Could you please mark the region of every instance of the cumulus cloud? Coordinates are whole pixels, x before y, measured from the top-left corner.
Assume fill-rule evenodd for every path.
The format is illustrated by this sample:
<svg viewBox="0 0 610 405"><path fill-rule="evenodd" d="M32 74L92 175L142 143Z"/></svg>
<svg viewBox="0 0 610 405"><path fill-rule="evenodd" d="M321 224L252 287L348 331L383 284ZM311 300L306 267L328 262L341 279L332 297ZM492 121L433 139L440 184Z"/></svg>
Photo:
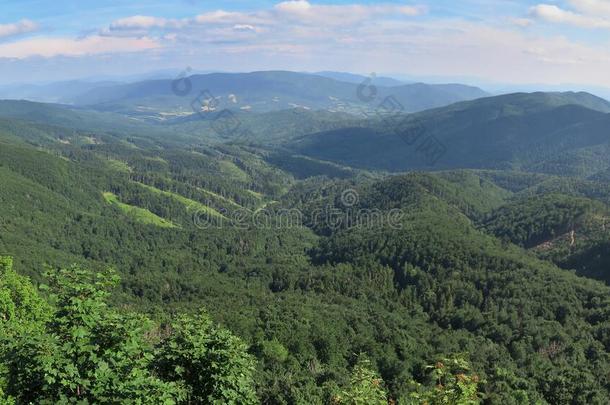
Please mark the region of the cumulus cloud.
<svg viewBox="0 0 610 405"><path fill-rule="evenodd" d="M0 38L4 38L17 35L26 33L33 32L39 29L39 25L30 20L24 19L18 22L9 24L0 24Z"/></svg>
<svg viewBox="0 0 610 405"><path fill-rule="evenodd" d="M112 30L115 29L119 30L126 29L148 29L158 27L164 27L168 24L168 20L164 18L153 17L151 16L135 15L137 16L133 16L117 20L111 24L109 28Z"/></svg>
<svg viewBox="0 0 610 405"><path fill-rule="evenodd" d="M597 0L572 0L571 3L578 12L563 9L555 5L549 4L540 4L535 6L530 9L530 15L535 18L541 19L548 22L562 24L566 24L581 28L594 29L610 29L610 2L603 3Z"/></svg>
<svg viewBox="0 0 610 405"><path fill-rule="evenodd" d="M252 13L230 12L222 10L217 10L215 11L203 13L196 16L192 19L192 23L199 24L225 24L244 23L257 21L261 23L260 13Z"/></svg>
<svg viewBox="0 0 610 405"><path fill-rule="evenodd" d="M376 18L391 18L412 17L420 15L426 12L426 8L422 6L412 6L388 4L364 5L355 4L335 5L314 5L305 0L291 0L278 3L271 9L248 12L238 12L219 10L206 12L189 18L175 19L169 19L151 16L138 15L120 19L113 22L101 32L105 35L122 35L130 31L137 35L147 30L160 29L192 29L198 26L247 26L254 27L253 31L258 31L261 26L276 26L287 23L343 25Z"/></svg>
<svg viewBox="0 0 610 405"><path fill-rule="evenodd" d="M426 8L422 6L410 6L389 4L363 5L357 4L335 5L314 5L305 0L292 0L279 3L273 9L279 17L285 17L295 19L307 23L341 24L352 23L368 19L382 17L393 17L416 16L426 12Z"/></svg>
<svg viewBox="0 0 610 405"><path fill-rule="evenodd" d="M301 13L310 11L312 7L308 1L300 0L295 0L293 1L285 1L278 4L274 7L278 10L294 13Z"/></svg>
<svg viewBox="0 0 610 405"><path fill-rule="evenodd" d="M277 4L274 8L278 11L289 14L303 15L326 14L332 14L343 13L343 17L351 17L352 14L359 16L371 17L376 15L391 14L414 16L424 13L426 9L422 6L411 6L390 4L364 5L357 4L337 5L313 5L306 0L289 0Z"/></svg>

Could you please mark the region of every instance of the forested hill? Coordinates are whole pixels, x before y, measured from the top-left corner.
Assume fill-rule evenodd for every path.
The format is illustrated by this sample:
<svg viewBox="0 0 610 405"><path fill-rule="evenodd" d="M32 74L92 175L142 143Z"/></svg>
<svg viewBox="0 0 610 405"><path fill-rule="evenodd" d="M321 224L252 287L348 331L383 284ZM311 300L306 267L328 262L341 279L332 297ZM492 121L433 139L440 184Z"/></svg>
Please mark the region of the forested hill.
<svg viewBox="0 0 610 405"><path fill-rule="evenodd" d="M392 110L382 110L366 125L329 131L302 137L292 142L291 151L311 157L362 168L396 171L417 169L432 170L455 168L485 168L522 170L552 174L590 176L608 167L609 163L605 156L610 139L607 134L609 102L586 93L520 93L480 99L410 115L395 115Z"/></svg>

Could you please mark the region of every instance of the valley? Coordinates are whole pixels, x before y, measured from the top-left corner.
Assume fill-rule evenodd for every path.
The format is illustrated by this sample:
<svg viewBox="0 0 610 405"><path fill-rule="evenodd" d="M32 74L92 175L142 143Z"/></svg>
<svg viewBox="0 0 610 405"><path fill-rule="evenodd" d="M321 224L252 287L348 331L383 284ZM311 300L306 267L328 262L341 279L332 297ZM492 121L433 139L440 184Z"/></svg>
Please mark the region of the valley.
<svg viewBox="0 0 610 405"><path fill-rule="evenodd" d="M271 73L237 79L216 78L217 86L237 86L250 92L247 103L260 106L245 114L237 104L232 111L247 137L222 137L214 128L215 118L191 114L163 120L143 118L133 108L143 103L164 114L172 96L150 99L171 87L169 82L106 87L86 93L90 104L86 107L8 100L0 102L0 254L14 258L11 267L37 286L46 283L43 270L77 266L99 272L113 267L122 281L111 290L110 308L145 314L160 327L175 319L177 313L195 314L205 307L210 319L242 340L253 363L252 385L240 394L260 403L328 403L349 381L360 354L366 355L384 383L385 396L407 404L417 388L431 385L426 366L445 356L465 356L480 382L480 396L487 403L604 403L610 396L610 288L608 223L610 198L607 121L610 103L586 93L524 93L480 98L416 112L416 107L387 116L367 117L333 109L309 82L269 84ZM269 108L256 102L288 90L299 95L290 101L322 100L311 109ZM420 136L434 136L446 149L434 163L411 140ZM355 85L341 82L323 90L351 94ZM205 77L192 77L193 87L205 83ZM254 85L267 89L260 94Z"/></svg>

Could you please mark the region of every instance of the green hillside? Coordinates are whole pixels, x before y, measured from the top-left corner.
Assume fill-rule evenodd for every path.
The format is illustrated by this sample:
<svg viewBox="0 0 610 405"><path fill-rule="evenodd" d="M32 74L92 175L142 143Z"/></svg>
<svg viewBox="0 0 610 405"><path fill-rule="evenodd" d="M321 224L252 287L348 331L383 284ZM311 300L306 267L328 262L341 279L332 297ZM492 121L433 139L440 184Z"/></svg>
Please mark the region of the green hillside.
<svg viewBox="0 0 610 405"><path fill-rule="evenodd" d="M604 404L610 397L610 339L610 288L607 284L605 220L610 199L610 185L600 177L559 176L565 169L533 173L515 163L516 170L472 170L468 163L455 170L401 173L362 170L368 165L326 159L333 149L319 150L320 158L296 153L273 145L250 142L196 142L197 134L171 137L117 130L82 130L20 119L4 119L0 133L0 254L14 260L0 259L0 394L24 404L42 398L52 403L79 398L92 403L167 398L168 403L229 403L233 403L326 404L344 400L364 386L366 393L401 403L445 393L430 375L430 364L447 379L446 389L467 381L471 403ZM476 124L498 129L497 135L523 143L528 137L516 130L530 124L564 133L567 124L605 115L581 106L554 106L564 101L593 102L585 95L543 96L507 98L516 105L494 119L498 105L488 100L440 111L448 116L435 123L439 129L452 124L465 135L472 126L473 105L489 114ZM370 144L367 161L373 162L380 143ZM387 163L398 160L399 150L387 149ZM486 143L480 132L480 152L501 144ZM600 141L599 134L590 134L590 144ZM484 156L473 153L469 162L480 161Z"/></svg>
<svg viewBox="0 0 610 405"><path fill-rule="evenodd" d="M170 228L175 226L170 222L156 215L145 209L125 204L119 201L115 194L108 192L103 193L104 198L107 202L116 206L127 215L139 222L146 224L162 227L168 227Z"/></svg>
<svg viewBox="0 0 610 405"><path fill-rule="evenodd" d="M610 240L607 230L610 213L606 198L589 192L590 198L581 196L574 190L564 187L561 191L568 194L544 193L532 193L528 195L520 196L487 215L481 223L482 228L501 239L530 249L541 258L552 262L565 269L574 269L577 274L610 283L610 274L607 269L608 258L607 247Z"/></svg>
<svg viewBox="0 0 610 405"><path fill-rule="evenodd" d="M606 101L585 93L520 93L474 100L406 116L384 113L365 124L301 137L290 144L293 152L319 159L360 168L394 171L466 168L516 170L553 174L589 176L608 168L605 152L610 141L605 130L609 109Z"/></svg>

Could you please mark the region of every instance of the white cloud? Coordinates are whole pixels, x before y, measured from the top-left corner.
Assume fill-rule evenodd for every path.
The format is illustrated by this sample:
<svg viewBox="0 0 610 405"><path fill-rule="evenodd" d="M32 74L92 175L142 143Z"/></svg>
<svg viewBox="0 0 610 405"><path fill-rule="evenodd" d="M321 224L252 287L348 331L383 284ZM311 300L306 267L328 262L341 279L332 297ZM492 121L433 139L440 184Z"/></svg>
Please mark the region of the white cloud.
<svg viewBox="0 0 610 405"><path fill-rule="evenodd" d="M21 59L31 56L41 56L45 57L64 56L78 56L111 53L115 53L134 52L158 48L159 44L155 40L148 38L120 38L97 36L90 36L82 39L60 38L46 38L42 37L32 38L15 42L0 44L0 57Z"/></svg>
<svg viewBox="0 0 610 405"><path fill-rule="evenodd" d="M599 16L591 23L592 16L586 16L551 5L542 4L530 10L531 18L501 17L493 24L486 22L475 23L456 18L429 17L424 20L415 17L428 11L423 7L388 4L360 5L356 4L334 5L321 5L301 0L281 2L271 9L246 12L213 11L190 18L181 28L165 27L174 34L167 50L176 55L190 55L191 59L205 54L205 60L224 61L229 66L235 62L240 70L259 69L279 67L296 70L350 69L357 71L390 71L429 76L433 75L476 76L487 79L514 82L548 82L577 81L580 76L601 83L610 83L605 74L610 67L607 49L577 43L561 37L547 37L536 32L518 28L529 26L537 19L588 27L603 27L606 21ZM237 62L232 57L241 57Z"/></svg>
<svg viewBox="0 0 610 405"><path fill-rule="evenodd" d="M316 14L325 14L336 15L343 12L343 16L350 18L352 13L360 17L365 16L370 16L389 14L413 16L419 15L425 12L425 7L421 6L412 6L389 4L365 5L356 4L338 5L313 5L306 0L292 0L279 3L274 7L277 11L288 14L293 14L303 16L310 16Z"/></svg>
<svg viewBox="0 0 610 405"><path fill-rule="evenodd" d="M201 25L214 24L266 24L273 23L273 20L266 11L262 11L249 13L235 12L229 12L222 10L217 10L200 14L191 19L190 18L191 24L197 24Z"/></svg>
<svg viewBox="0 0 610 405"><path fill-rule="evenodd" d="M120 19L113 22L100 32L104 35L119 35L124 36L126 32L130 32L137 36L148 30L159 29L173 30L182 29L189 30L200 26L209 27L213 25L248 26L256 27L265 26L279 26L290 23L342 25L351 24L373 18L401 18L418 16L426 12L426 8L422 6L413 6L386 4L368 5L351 4L341 5L314 5L305 0L291 0L276 4L272 9L249 12L230 12L222 10L216 10L200 14L190 18L176 19L168 19L150 16L137 15Z"/></svg>
<svg viewBox="0 0 610 405"><path fill-rule="evenodd" d="M137 15L117 20L111 24L109 28L112 30L133 29L147 29L159 27L165 27L168 23L168 19L155 17L150 16Z"/></svg>
<svg viewBox="0 0 610 405"><path fill-rule="evenodd" d="M3 38L16 35L32 32L38 30L38 24L30 20L24 19L18 22L9 24L0 24L0 38Z"/></svg>
<svg viewBox="0 0 610 405"><path fill-rule="evenodd" d="M310 3L305 0L295 0L293 1L285 1L278 4L274 7L278 10L290 13L302 13L310 11L312 7Z"/></svg>
<svg viewBox="0 0 610 405"><path fill-rule="evenodd" d="M274 10L279 17L289 18L305 23L320 23L337 25L346 24L357 22L372 18L387 17L395 17L416 16L426 12L426 8L422 6L404 6L389 4L365 5L356 4L336 5L314 5L305 0L293 0L281 2L275 6Z"/></svg>
<svg viewBox="0 0 610 405"><path fill-rule="evenodd" d="M160 36L175 39L181 33L187 33L202 27L210 29L215 29L222 26L229 28L233 27L234 31L246 31L250 27L250 31L257 32L261 30L257 25L262 24L271 24L273 21L266 12L243 13L237 12L229 12L222 10L217 10L200 14L189 18L175 19L171 19L151 16L137 15L115 20L106 27L100 30L99 34L103 36L128 37L139 37L150 36L152 32L166 32Z"/></svg>
<svg viewBox="0 0 610 405"><path fill-rule="evenodd" d="M248 32L248 31L253 32L259 32L263 31L261 29L249 24L237 24L233 26L233 30L237 31Z"/></svg>
<svg viewBox="0 0 610 405"><path fill-rule="evenodd" d="M569 0L569 2L575 9L584 14L597 16L610 17L610 1L606 0Z"/></svg>
<svg viewBox="0 0 610 405"><path fill-rule="evenodd" d="M201 24L208 23L215 23L232 22L235 18L239 18L244 14L233 12L228 12L221 10L216 10L218 11L209 12L198 15L194 18L194 21Z"/></svg>
<svg viewBox="0 0 610 405"><path fill-rule="evenodd" d="M590 29L610 29L610 3L603 3L597 0L574 0L570 3L580 12L575 12L563 9L555 5L547 4L540 4L535 6L530 9L530 16L554 23L571 25L576 27Z"/></svg>

